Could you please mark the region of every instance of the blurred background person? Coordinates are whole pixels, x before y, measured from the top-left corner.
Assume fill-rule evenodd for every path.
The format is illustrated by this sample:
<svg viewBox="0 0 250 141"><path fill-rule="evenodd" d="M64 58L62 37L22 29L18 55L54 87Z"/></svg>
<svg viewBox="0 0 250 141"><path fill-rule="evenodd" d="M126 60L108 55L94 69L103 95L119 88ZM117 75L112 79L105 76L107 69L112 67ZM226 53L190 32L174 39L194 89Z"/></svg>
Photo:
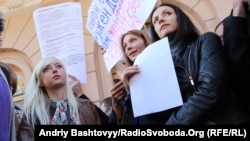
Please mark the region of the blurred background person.
<svg viewBox="0 0 250 141"><path fill-rule="evenodd" d="M10 79L9 81L10 75L5 67L1 66L0 67L0 106L2 110L1 109L0 124L0 140L3 141L15 141L16 139L15 116L14 103L12 98L12 94L10 84ZM0 48L2 45L2 34L4 30L4 21L2 13L0 13Z"/></svg>
<svg viewBox="0 0 250 141"><path fill-rule="evenodd" d="M250 114L250 80L249 82L250 76L250 4L250 0L233 0L233 7L229 16L224 19L216 26L215 31L221 38L225 48L228 57L230 68L230 86L232 90L235 99L239 99L238 102L244 105L243 108L246 108Z"/></svg>
<svg viewBox="0 0 250 141"><path fill-rule="evenodd" d="M11 67L11 66L3 62L0 62L0 67L2 67L6 69L8 73L9 78L7 78L7 80L11 90L12 96L16 93L17 87L17 78L16 74L12 68ZM16 130L18 129L20 121L21 121L22 115L22 111L21 107L20 107L14 103L15 119L15 124Z"/></svg>

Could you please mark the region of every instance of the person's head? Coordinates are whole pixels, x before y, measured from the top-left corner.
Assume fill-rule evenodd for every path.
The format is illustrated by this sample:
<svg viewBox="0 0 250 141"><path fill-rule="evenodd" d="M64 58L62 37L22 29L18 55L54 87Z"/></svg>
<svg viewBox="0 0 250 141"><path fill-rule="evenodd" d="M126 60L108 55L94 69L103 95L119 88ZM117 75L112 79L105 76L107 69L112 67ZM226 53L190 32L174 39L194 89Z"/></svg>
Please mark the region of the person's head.
<svg viewBox="0 0 250 141"><path fill-rule="evenodd" d="M107 97L101 101L100 106L100 108L108 117L112 111L112 97Z"/></svg>
<svg viewBox="0 0 250 141"><path fill-rule="evenodd" d="M28 85L26 89L27 92L26 92L29 96L29 98L33 97L34 98L40 97L45 97L45 95L50 98L56 98L53 95L55 91L60 90L64 91L63 93L65 98L68 96L73 95L73 93L70 87L69 81L66 70L63 64L59 59L52 57L47 57L40 60L40 61L36 66L34 69ZM32 95L28 93L33 93L33 95ZM60 99L55 99L58 100Z"/></svg>
<svg viewBox="0 0 250 141"><path fill-rule="evenodd" d="M47 105L51 99L58 101L62 100L67 99L68 101L69 106L72 107L72 113L75 113L76 116L79 120L79 116L78 109L76 99L70 86L69 79L65 68L62 62L58 59L54 57L47 57L40 60L40 61L35 67L32 74L28 84L25 90L24 104L23 108L24 110L24 114L26 114L26 116L31 118L31 122L33 126L36 122L34 115L35 114L38 118L42 125L43 124L50 124L51 120L48 112L47 111ZM54 96L58 94L62 96L58 100L56 96Z"/></svg>
<svg viewBox="0 0 250 141"><path fill-rule="evenodd" d="M121 42L120 42L122 49L123 52L127 58L130 65L133 64L133 63L138 55L151 43L151 39L147 33L145 31L141 30L138 30L134 29L136 30L131 30L121 35Z"/></svg>
<svg viewBox="0 0 250 141"><path fill-rule="evenodd" d="M51 89L55 89L66 86L66 82L67 76L66 71L62 62L59 60L55 58L45 58L47 59L43 59L37 66L34 71L36 75L38 85L46 90Z"/></svg>
<svg viewBox="0 0 250 141"><path fill-rule="evenodd" d="M174 5L167 3L163 3L158 6L154 8L151 14L150 19L151 20L150 31L153 41L157 41L165 37L168 37L171 42L179 41L181 39L186 36L191 35L199 35L198 31L192 22L186 14L178 7Z"/></svg>
<svg viewBox="0 0 250 141"><path fill-rule="evenodd" d="M0 62L0 66L3 67L8 71L9 77L7 80L9 81L9 86L11 87L12 95L15 94L15 93L17 89L17 78L16 74L12 68L11 67L11 66L6 63L2 62Z"/></svg>

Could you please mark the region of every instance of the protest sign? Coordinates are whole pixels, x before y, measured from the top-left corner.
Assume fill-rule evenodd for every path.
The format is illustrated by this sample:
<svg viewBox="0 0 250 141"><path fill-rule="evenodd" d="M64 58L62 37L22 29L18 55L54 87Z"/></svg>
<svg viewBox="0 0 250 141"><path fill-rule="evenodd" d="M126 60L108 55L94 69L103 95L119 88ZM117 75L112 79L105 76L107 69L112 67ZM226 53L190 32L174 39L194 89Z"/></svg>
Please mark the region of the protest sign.
<svg viewBox="0 0 250 141"><path fill-rule="evenodd" d="M88 11L88 15L86 27L99 45L106 51L103 55L106 66L108 71L110 72L114 65L121 60L123 55L120 46L120 36L124 33L132 29L142 29L142 28L149 16L156 3L156 0L99 0L93 0L90 7Z"/></svg>
<svg viewBox="0 0 250 141"><path fill-rule="evenodd" d="M60 59L64 64L66 68L69 73L75 76L83 83L87 83L86 70L86 66L84 48L83 26L82 19L81 2L68 2L66 3L44 7L38 9L33 12L34 20L38 39L41 51L42 57L56 57Z"/></svg>

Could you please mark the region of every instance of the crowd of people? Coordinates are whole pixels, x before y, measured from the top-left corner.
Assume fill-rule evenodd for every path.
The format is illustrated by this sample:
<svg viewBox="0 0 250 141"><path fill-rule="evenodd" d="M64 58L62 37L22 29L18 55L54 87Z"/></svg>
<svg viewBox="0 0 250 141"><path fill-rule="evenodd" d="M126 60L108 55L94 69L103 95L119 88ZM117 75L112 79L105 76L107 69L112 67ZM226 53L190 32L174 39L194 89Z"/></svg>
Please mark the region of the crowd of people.
<svg viewBox="0 0 250 141"><path fill-rule="evenodd" d="M100 107L94 104L84 93L80 81L74 76L67 72L64 65L58 58L52 57L43 58L35 67L30 78L24 94L24 103L21 114L21 118L19 120L15 111L19 110L13 103L12 96L16 91L17 87L17 78L14 72L8 64L0 62L0 106L2 110L2 116L0 116L0 141L30 141L34 140L34 125L126 125L130 124L135 125L194 125L198 124L207 125L246 125L250 124L250 81L250 49L250 0L234 0L231 14L217 25L214 32L200 33L187 15L178 6L168 3L162 3L154 8L150 16L150 33L137 29L130 30L121 35L120 44L121 49L125 57L124 69L120 75L120 80L115 84L111 90L110 96L101 101ZM130 79L142 71L138 65L134 65L137 56L148 46L166 37L168 38L170 49L177 78L183 102L181 106L176 107L162 111L135 117L131 100ZM2 33L4 28L4 20L0 18L0 33ZM147 103L148 106L155 103Z"/></svg>
<svg viewBox="0 0 250 141"><path fill-rule="evenodd" d="M115 84L111 92L114 100L113 109L113 113L110 118L110 123L119 124L167 124L174 125L179 124L183 125L198 124L249 124L250 120L249 114L246 108L239 99L239 96L234 93L234 89L230 85L230 76L235 74L230 69L231 63L228 59L228 55L218 35L214 33L208 32L200 35L194 25L185 13L177 6L170 4L164 3L155 8L151 15L151 31L152 43L168 36L172 56L182 96L184 102L182 106L157 113L150 114L134 118L131 103L129 92L129 79L137 73L140 73L139 67L135 65L131 65L135 59L147 45L146 38L148 36L143 36L143 31L138 30L139 34L134 31L129 31L121 36L121 46L128 61L131 66L124 70L121 76L122 82ZM249 43L249 35L247 40ZM130 56L133 51L132 57Z"/></svg>

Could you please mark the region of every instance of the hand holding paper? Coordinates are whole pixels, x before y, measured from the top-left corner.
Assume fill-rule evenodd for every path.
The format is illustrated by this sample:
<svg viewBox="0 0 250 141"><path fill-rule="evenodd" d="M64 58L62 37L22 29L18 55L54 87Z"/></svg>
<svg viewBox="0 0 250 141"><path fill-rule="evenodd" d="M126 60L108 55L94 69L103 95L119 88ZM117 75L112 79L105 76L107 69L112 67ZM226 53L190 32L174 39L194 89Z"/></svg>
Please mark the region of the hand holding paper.
<svg viewBox="0 0 250 141"><path fill-rule="evenodd" d="M131 96L134 115L135 117L151 113L159 112L165 110L182 105L183 103L175 71L168 41L168 38L164 38L150 45L139 55L137 57L133 65L138 65L141 72L133 76L130 80L130 90Z"/></svg>

